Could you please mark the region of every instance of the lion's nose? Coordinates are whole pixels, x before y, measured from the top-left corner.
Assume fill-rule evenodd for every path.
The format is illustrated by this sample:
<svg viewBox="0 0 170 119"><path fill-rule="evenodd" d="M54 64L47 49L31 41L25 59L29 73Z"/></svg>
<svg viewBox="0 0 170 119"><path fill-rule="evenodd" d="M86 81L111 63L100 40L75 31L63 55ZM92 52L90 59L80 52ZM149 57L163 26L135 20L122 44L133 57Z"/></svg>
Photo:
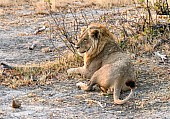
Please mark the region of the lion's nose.
<svg viewBox="0 0 170 119"><path fill-rule="evenodd" d="M75 45L75 48L77 49L81 48L79 46Z"/></svg>

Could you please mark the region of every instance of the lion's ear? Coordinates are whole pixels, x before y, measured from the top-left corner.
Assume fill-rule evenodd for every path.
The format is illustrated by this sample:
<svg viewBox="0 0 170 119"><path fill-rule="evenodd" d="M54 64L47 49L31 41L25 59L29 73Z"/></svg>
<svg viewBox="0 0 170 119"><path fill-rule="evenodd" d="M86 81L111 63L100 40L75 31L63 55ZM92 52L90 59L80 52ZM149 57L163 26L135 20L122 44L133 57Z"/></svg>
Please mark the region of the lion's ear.
<svg viewBox="0 0 170 119"><path fill-rule="evenodd" d="M100 35L100 31L97 29L91 29L89 34L92 38L97 39L99 39Z"/></svg>

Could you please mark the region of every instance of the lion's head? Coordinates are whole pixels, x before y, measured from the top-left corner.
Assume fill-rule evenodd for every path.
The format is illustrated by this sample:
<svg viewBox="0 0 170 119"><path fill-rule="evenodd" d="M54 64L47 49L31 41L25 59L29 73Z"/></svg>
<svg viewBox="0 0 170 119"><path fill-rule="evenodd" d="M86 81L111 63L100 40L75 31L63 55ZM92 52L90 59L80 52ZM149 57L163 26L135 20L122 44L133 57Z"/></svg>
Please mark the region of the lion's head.
<svg viewBox="0 0 170 119"><path fill-rule="evenodd" d="M86 28L82 28L81 35L80 33L79 39L76 45L77 51L81 54L87 53L86 54L86 55L90 55L91 56L95 54L96 55L102 51L108 39L109 40L112 36L113 35L109 32L110 31L106 29L106 27L100 24L93 23L91 24Z"/></svg>

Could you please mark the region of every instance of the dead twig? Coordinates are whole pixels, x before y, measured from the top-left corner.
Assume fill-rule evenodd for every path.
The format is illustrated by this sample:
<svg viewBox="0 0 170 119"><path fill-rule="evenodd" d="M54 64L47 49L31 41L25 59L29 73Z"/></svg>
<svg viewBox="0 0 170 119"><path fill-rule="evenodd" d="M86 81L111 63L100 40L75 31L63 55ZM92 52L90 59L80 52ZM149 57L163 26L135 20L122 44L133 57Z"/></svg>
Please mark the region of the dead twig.
<svg viewBox="0 0 170 119"><path fill-rule="evenodd" d="M95 103L99 105L100 107L104 108L104 107L101 103L101 102L95 100L91 100L87 99L84 101L91 103Z"/></svg>

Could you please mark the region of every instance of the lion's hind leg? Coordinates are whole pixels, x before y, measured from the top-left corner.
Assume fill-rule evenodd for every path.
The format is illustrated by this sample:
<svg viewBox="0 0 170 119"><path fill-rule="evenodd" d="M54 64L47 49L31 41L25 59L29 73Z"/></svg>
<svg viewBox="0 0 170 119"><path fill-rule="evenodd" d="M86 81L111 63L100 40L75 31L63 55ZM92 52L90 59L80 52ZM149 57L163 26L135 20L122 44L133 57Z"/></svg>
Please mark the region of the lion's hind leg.
<svg viewBox="0 0 170 119"><path fill-rule="evenodd" d="M105 88L100 86L100 88L103 94L107 94L108 89Z"/></svg>

